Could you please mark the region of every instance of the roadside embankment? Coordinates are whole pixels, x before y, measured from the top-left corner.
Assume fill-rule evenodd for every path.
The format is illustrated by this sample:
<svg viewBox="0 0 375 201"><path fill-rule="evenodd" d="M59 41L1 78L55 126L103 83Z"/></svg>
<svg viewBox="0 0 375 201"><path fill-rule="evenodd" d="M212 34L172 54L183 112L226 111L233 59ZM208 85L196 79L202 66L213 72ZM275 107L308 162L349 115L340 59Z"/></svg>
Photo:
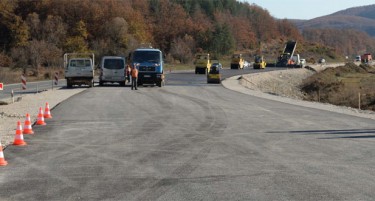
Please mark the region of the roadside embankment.
<svg viewBox="0 0 375 201"><path fill-rule="evenodd" d="M375 119L375 112L359 110L354 108L339 106L316 102L303 101L302 98L305 95L300 91L298 87L302 82L303 80L317 72L329 67L336 67L344 64L342 63L336 63L338 64L316 65L311 65L306 68L295 68L284 70L279 70L266 72L262 72L244 75L235 76L222 81L222 85L226 88L245 94L267 99L301 106L330 111L350 115L366 118Z"/></svg>

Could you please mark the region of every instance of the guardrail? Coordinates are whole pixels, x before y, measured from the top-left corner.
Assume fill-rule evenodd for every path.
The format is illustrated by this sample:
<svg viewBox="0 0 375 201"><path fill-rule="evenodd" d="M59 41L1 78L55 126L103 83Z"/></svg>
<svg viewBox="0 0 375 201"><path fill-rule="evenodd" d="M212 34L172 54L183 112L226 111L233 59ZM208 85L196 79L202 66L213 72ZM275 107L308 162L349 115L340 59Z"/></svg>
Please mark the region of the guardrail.
<svg viewBox="0 0 375 201"><path fill-rule="evenodd" d="M27 85L26 89L22 89L22 83L4 85L4 89L0 92L0 103L13 103L22 98L23 95L28 94L34 94L42 92L50 89L53 90L65 86L65 79L61 80L60 79L56 86L55 80L46 81L34 82L28 82Z"/></svg>

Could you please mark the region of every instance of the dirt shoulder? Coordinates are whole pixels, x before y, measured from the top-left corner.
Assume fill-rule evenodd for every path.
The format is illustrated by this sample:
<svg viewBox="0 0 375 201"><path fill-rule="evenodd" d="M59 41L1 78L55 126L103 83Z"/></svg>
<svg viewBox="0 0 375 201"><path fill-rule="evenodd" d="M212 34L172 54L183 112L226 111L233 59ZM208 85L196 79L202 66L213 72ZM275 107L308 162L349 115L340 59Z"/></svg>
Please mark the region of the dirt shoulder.
<svg viewBox="0 0 375 201"><path fill-rule="evenodd" d="M302 101L304 95L298 87L302 82L303 80L316 73L330 67L336 67L342 65L344 65L340 63L322 66L318 65L312 65L307 68L291 69L257 73L244 75L240 76L236 76L223 80L222 85L227 88L233 90L246 94L258 97L281 102L307 107L330 111L365 118L375 119L375 112L371 111L366 111L348 107L338 106L318 102Z"/></svg>

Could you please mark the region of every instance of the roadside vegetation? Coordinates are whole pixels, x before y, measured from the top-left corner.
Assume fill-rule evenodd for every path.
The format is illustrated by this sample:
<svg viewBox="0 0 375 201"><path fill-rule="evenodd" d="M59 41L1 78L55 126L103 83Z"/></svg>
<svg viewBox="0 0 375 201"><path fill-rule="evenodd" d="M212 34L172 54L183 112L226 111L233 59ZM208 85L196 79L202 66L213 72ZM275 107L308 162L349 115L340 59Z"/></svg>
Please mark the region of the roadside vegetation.
<svg viewBox="0 0 375 201"><path fill-rule="evenodd" d="M210 53L212 58L221 62L224 67L228 67L231 54L241 52L247 61L253 61L254 56L258 54L264 55L267 62L274 62L284 47L286 41L291 40L298 41L296 52L311 63L315 63L320 58L325 58L327 62L342 60L348 55L352 57L358 54L358 49L371 51L375 43L367 42L371 39L366 35L354 31L320 30L307 30L302 33L289 21L285 19L275 19L267 10L256 5L234 0L108 0L103 1L81 0L45 0L35 1L13 0L1 0L0 5L0 82L7 84L20 82L21 73L26 75L28 81L51 79L54 72L59 72L60 78L64 77L63 62L63 54L67 52L94 52L97 64L102 56L109 55L127 56L130 51L139 46L146 43L162 50L166 63L166 71L194 69L194 54L202 52ZM309 94L308 99L354 106L359 93L365 94L362 99L364 107L374 107L369 90L374 83L372 67L361 66L357 73L351 71L357 67L351 66L349 71L332 72L327 69L327 74L318 74L311 78L311 83L306 83L304 90Z"/></svg>
<svg viewBox="0 0 375 201"><path fill-rule="evenodd" d="M322 102L337 105L375 111L375 67L365 64L360 64L359 66L353 63L347 63L346 65L334 68L328 68L306 79L301 86L302 91L306 93L305 100Z"/></svg>
<svg viewBox="0 0 375 201"><path fill-rule="evenodd" d="M102 1L80 0L45 0L35 1L13 0L1 0L0 5L0 67L9 67L13 69L20 69L29 76L44 77L43 68L49 68L62 67L62 55L67 52L94 52L96 57L96 64L104 55L112 55L127 56L130 51L142 44L146 43L162 50L168 64L178 69L193 66L195 53L208 52L215 59L222 61L233 53L241 52L252 61L255 54L263 54L271 59L276 59L287 40L296 40L302 45L297 47L297 53L315 58L326 57L337 59L341 58L332 48L326 47L318 42L312 43L316 47L321 47L328 51L318 51L305 48L305 44L311 44L292 23L285 19L281 20L273 18L267 10L256 5L234 0L193 0L189 1L181 0L110 0Z"/></svg>

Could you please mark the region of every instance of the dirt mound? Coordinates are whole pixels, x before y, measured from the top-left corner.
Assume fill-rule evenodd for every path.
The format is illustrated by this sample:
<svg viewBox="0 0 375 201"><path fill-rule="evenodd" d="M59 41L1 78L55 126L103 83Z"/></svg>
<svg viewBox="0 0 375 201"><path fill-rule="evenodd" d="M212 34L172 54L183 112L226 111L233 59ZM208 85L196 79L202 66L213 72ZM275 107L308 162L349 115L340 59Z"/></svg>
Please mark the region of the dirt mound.
<svg viewBox="0 0 375 201"><path fill-rule="evenodd" d="M363 65L358 66L353 63L347 63L346 65L335 68L328 68L320 72L315 74L303 81L300 89L306 94L305 99L311 101L316 101L351 107L361 107L362 109L375 110L375 93L373 89L375 88L375 66Z"/></svg>

